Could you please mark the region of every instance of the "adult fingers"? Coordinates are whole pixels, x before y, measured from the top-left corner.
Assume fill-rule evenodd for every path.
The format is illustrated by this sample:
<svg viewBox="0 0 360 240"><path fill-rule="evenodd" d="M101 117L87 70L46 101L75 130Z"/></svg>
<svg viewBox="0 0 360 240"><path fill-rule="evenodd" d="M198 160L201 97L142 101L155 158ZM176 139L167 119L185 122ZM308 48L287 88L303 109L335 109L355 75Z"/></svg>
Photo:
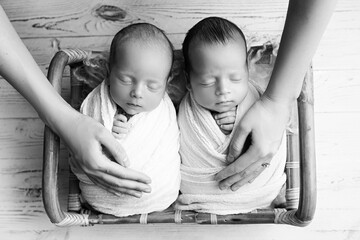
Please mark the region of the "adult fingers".
<svg viewBox="0 0 360 240"><path fill-rule="evenodd" d="M215 175L215 180L220 182L236 174L240 173L250 165L252 164L252 163L251 159L254 158L254 154L252 150L250 149L246 152L240 157L226 167ZM230 179L228 180L232 183L227 185L230 186L234 183Z"/></svg>
<svg viewBox="0 0 360 240"><path fill-rule="evenodd" d="M243 174L239 173L242 175L242 178L237 181L233 182L235 183L231 185L231 190L233 191L237 191L238 189L246 184L252 183L254 179L260 175L265 169L266 168L256 163L248 167L244 173Z"/></svg>
<svg viewBox="0 0 360 240"><path fill-rule="evenodd" d="M104 146L109 153L114 159L114 160L120 164L125 167L129 166L129 160L127 155L125 151L119 142L117 142L115 138L107 131L105 129L99 137L99 141L102 146Z"/></svg>
<svg viewBox="0 0 360 240"><path fill-rule="evenodd" d="M147 184L151 183L151 179L146 175L140 172L127 168L125 168L121 166L114 162L108 161L104 166L101 171L117 178L135 181L142 183Z"/></svg>
<svg viewBox="0 0 360 240"><path fill-rule="evenodd" d="M151 187L147 184L133 180L128 179L130 178L122 178L120 179L108 174L98 174L98 180L99 180L106 183L108 187L110 187L116 190L116 189L120 188L124 188L148 193L151 192ZM130 171L130 169L125 169L125 171Z"/></svg>
<svg viewBox="0 0 360 240"><path fill-rule="evenodd" d="M122 187L118 187L108 183L109 179L106 181L100 178L90 178L91 181L95 184L101 187L105 190L115 195L120 197L123 193L124 194L132 196L139 198L142 196L143 192L139 190L130 189Z"/></svg>
<svg viewBox="0 0 360 240"><path fill-rule="evenodd" d="M238 157L239 157L243 149L244 145L245 142L250 133L250 130L247 130L241 127L241 125L236 129L230 144L229 148L229 152L227 156L227 162L231 163Z"/></svg>

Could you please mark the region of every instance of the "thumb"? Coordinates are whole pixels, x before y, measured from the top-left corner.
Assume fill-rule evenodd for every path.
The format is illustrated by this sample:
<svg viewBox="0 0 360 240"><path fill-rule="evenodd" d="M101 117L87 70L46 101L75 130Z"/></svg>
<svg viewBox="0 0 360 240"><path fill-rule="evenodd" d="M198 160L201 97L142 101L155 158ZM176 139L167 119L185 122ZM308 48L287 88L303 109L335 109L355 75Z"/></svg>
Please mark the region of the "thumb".
<svg viewBox="0 0 360 240"><path fill-rule="evenodd" d="M226 159L228 163L231 163L240 156L241 153L244 152L245 142L247 142L247 140L250 140L250 131L248 131L243 128L239 127L240 128L237 128L234 134L231 142L229 148L229 152Z"/></svg>
<svg viewBox="0 0 360 240"><path fill-rule="evenodd" d="M109 157L117 162L121 165L125 167L128 167L130 163L127 155L124 148L122 146L114 137L113 135L106 131L106 133L101 135L100 140L99 138L100 143L105 149L109 156L107 157Z"/></svg>

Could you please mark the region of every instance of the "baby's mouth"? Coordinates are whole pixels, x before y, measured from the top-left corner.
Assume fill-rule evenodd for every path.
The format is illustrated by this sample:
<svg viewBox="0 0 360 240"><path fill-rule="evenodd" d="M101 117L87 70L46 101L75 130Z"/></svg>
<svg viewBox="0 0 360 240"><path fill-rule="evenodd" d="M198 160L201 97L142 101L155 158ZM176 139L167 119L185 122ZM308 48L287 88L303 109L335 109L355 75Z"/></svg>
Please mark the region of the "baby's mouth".
<svg viewBox="0 0 360 240"><path fill-rule="evenodd" d="M216 103L216 105L228 105L232 103L232 101L228 100L224 100L226 101L221 101Z"/></svg>
<svg viewBox="0 0 360 240"><path fill-rule="evenodd" d="M141 105L134 103L127 103L128 106L134 108L140 108L141 106Z"/></svg>

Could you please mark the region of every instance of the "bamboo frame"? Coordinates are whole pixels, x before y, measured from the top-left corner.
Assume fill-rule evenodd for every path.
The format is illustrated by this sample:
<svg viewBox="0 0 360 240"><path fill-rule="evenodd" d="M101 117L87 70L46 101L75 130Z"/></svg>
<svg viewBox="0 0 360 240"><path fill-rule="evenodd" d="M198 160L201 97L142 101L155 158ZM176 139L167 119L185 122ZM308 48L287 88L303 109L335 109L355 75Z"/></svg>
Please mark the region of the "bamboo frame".
<svg viewBox="0 0 360 240"><path fill-rule="evenodd" d="M262 209L249 213L228 215L217 215L205 213L198 213L191 211L175 211L170 208L161 212L157 212L120 218L110 215L93 212L81 212L78 181L71 172L70 177L68 212L61 209L58 196L57 174L59 161L60 138L46 126L45 128L44 140L43 184L43 200L46 212L53 223L59 226L128 223L187 223L210 224L234 224L271 223L288 224L296 226L307 226L313 218L316 205L316 173L315 156L313 94L313 81L312 68L310 67L305 77L301 94L297 102L297 111L294 111L294 128L287 132L288 151L286 169L287 178L286 201L286 208ZM61 84L64 68L68 65L73 69L93 53L76 49L66 49L58 52L51 61L48 74L48 79L57 91L61 93ZM71 75L71 104L78 110L81 96L82 84Z"/></svg>

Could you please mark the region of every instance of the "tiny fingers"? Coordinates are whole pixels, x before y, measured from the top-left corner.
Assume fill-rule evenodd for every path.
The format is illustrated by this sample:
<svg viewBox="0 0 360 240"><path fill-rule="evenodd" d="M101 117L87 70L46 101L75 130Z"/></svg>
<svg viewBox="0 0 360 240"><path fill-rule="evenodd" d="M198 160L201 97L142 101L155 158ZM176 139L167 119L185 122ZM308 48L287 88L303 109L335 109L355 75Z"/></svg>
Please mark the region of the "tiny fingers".
<svg viewBox="0 0 360 240"><path fill-rule="evenodd" d="M231 124L235 123L235 116L227 116L229 117L219 119L217 120L216 121L218 125L227 124Z"/></svg>
<svg viewBox="0 0 360 240"><path fill-rule="evenodd" d="M124 123L128 122L127 121L127 119L125 115L121 114L116 114L114 117L114 123L116 121L120 121Z"/></svg>
<svg viewBox="0 0 360 240"><path fill-rule="evenodd" d="M224 130L232 132L231 131L233 130L234 126L234 124L227 124L225 125L220 125L220 128Z"/></svg>
<svg viewBox="0 0 360 240"><path fill-rule="evenodd" d="M214 115L214 118L217 119L215 120L224 118L229 117L235 117L236 115L236 107L233 108L228 111L220 113Z"/></svg>

